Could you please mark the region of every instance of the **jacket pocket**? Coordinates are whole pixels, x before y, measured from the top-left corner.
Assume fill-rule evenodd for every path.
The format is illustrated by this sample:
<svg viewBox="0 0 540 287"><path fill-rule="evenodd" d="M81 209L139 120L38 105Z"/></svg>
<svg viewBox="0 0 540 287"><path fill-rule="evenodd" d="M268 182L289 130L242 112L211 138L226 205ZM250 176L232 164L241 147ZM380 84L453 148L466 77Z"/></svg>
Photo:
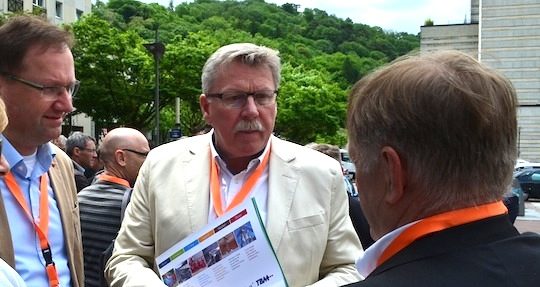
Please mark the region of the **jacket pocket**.
<svg viewBox="0 0 540 287"><path fill-rule="evenodd" d="M293 219L289 220L287 223L287 229L290 231L298 230L306 228L313 227L319 225L324 224L324 212L321 211L321 213L309 216Z"/></svg>

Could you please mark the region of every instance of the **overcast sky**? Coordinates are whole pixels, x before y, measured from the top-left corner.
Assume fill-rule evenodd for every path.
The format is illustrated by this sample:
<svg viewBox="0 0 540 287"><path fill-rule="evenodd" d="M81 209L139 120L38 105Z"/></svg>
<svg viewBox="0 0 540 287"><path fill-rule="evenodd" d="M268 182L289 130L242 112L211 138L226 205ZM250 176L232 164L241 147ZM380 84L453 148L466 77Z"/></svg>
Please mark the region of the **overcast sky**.
<svg viewBox="0 0 540 287"><path fill-rule="evenodd" d="M464 23L465 19L470 22L470 0L266 0L266 2L281 5L285 3L292 3L300 5L300 12L305 8L317 8L325 11L329 14L343 19L350 18L356 23L361 23L373 26L379 26L385 30L389 30L397 32L407 32L413 34L417 34L427 18L433 19L435 25L452 24L457 24ZM171 0L139 0L146 3L157 2L167 7ZM192 2L183 0L172 0L175 6L183 2Z"/></svg>

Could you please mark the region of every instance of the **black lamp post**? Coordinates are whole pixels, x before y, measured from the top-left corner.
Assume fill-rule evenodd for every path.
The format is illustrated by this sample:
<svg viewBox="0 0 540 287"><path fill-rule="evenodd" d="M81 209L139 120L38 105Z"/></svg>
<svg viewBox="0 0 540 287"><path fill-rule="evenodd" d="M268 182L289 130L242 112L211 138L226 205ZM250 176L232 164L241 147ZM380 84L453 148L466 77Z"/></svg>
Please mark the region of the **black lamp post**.
<svg viewBox="0 0 540 287"><path fill-rule="evenodd" d="M154 102L156 113L155 118L156 116L156 130L155 135L156 137L154 142L157 147L160 143L160 132L159 109L160 105L159 100L159 80L160 76L159 69L159 62L165 51L165 47L162 42L158 42L158 26L156 26L155 43L144 44L145 48L153 55L155 62L155 97Z"/></svg>

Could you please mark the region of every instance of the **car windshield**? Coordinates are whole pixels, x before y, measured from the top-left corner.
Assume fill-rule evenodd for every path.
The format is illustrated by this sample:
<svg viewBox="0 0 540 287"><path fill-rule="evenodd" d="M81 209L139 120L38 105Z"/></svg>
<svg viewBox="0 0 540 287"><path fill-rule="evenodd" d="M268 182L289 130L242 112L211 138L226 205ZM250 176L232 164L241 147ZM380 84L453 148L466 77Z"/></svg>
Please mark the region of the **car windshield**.
<svg viewBox="0 0 540 287"><path fill-rule="evenodd" d="M351 160L348 153L346 152L341 152L341 157L342 161L349 162L351 162Z"/></svg>

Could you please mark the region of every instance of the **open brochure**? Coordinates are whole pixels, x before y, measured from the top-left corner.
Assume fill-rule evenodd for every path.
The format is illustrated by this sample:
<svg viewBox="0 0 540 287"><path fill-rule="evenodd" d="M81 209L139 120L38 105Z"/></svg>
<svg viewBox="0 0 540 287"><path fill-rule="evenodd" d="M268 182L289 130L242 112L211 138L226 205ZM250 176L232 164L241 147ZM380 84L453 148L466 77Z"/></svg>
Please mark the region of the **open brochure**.
<svg viewBox="0 0 540 287"><path fill-rule="evenodd" d="M232 286L245 287L268 286L288 286L257 209L256 201L248 200L191 235L180 241L156 258L159 274L165 284L170 287L180 286L185 287L221 287Z"/></svg>

